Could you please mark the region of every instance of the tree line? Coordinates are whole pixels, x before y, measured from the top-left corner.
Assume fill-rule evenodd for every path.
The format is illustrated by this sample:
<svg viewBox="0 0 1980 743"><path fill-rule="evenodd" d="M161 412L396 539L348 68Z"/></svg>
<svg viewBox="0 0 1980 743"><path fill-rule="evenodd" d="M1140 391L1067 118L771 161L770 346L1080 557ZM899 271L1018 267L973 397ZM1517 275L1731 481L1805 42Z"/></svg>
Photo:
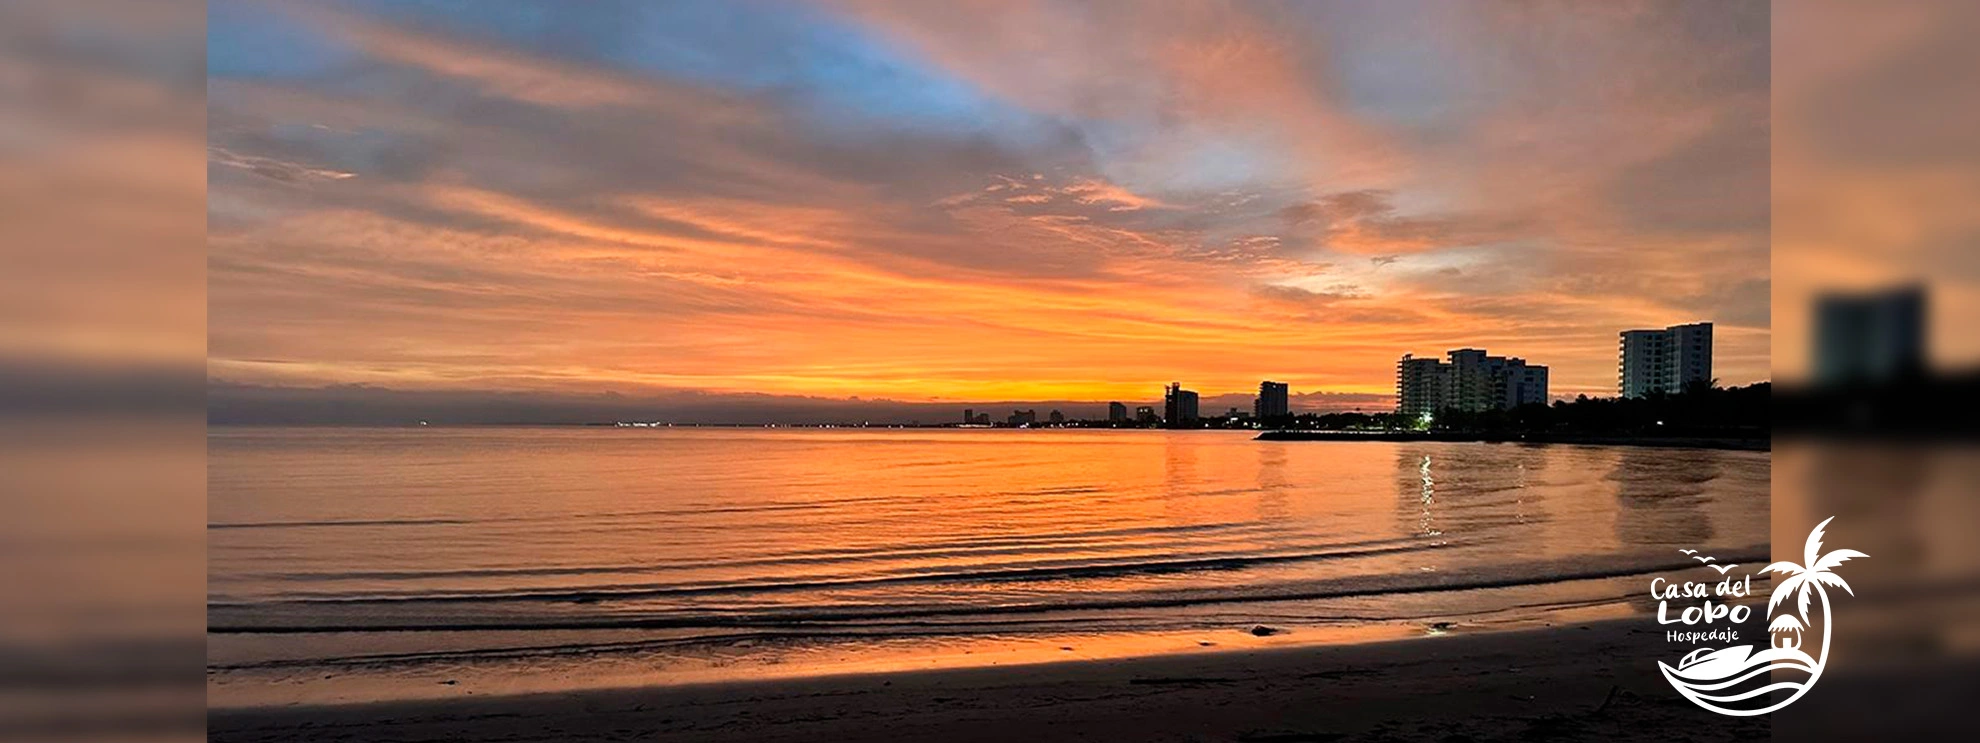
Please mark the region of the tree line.
<svg viewBox="0 0 1980 743"><path fill-rule="evenodd" d="M1654 394L1639 398L1577 396L1574 400L1482 411L1442 410L1426 419L1387 412L1377 413L1348 412L1289 416L1259 422L1264 428L1334 431L1424 431L1497 434L1532 433L1692 436L1764 432L1768 428L1771 384L1766 382L1726 389L1702 381L1677 394Z"/></svg>

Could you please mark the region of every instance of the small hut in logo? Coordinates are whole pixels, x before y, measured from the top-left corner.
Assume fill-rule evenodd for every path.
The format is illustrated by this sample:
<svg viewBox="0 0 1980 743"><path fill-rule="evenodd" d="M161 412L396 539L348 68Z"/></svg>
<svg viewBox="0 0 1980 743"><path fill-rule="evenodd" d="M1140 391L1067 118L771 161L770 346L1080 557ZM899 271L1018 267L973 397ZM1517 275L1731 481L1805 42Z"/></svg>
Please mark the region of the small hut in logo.
<svg viewBox="0 0 1980 743"><path fill-rule="evenodd" d="M1803 564L1785 561L1771 563L1764 571L1785 575L1771 590L1767 610L1773 617L1768 626L1769 646L1756 652L1751 645L1696 649L1686 655L1676 667L1662 662L1658 663L1665 677L1684 697L1709 710L1732 716L1756 716L1784 708L1804 695L1821 676L1828 654L1833 624L1827 588L1832 587L1854 595L1848 584L1833 570L1849 560L1869 556L1850 548L1821 553L1823 533L1832 518L1819 523L1806 539ZM1820 645L1814 657L1802 649L1804 634L1819 625ZM1819 603L1819 611L1810 612Z"/></svg>
<svg viewBox="0 0 1980 743"><path fill-rule="evenodd" d="M1769 626L1769 631L1773 638L1772 647L1778 649L1798 649L1800 645L1800 635L1803 629L1801 622L1791 613L1783 613L1776 617Z"/></svg>

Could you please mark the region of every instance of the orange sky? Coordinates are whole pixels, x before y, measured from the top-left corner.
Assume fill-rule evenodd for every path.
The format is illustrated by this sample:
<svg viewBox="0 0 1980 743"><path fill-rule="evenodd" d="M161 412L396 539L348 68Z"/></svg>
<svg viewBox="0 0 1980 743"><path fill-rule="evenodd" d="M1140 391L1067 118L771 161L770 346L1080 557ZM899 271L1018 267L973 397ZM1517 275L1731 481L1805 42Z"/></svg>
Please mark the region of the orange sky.
<svg viewBox="0 0 1980 743"><path fill-rule="evenodd" d="M1296 392L1391 393L1395 358L1473 345L1551 365L1554 395L1614 393L1617 331L1701 320L1718 322L1717 377L1734 385L1768 378L1768 24L1765 4L1603 6L1556 14L1487 4L850 3L792 8L741 3L454 18L391 5L217 7L209 52L210 378L249 384L568 392L678 390L926 400L1150 400L1172 378L1209 394L1254 390L1261 378L1291 381Z"/></svg>
<svg viewBox="0 0 1980 743"><path fill-rule="evenodd" d="M1828 292L1879 290L1902 284L1921 284L1928 292L1927 361L1941 370L1969 370L1980 364L1980 336L1970 331L1972 318L1980 317L1980 264L1973 260L1980 221L1980 157L1972 133L1980 128L1980 104L1970 92L1974 52L1968 31L1980 22L1980 8L1971 3L1911 0L1869 7L1840 0L1821 0L1778 7L1773 100L1778 123L1772 140L1774 319L1773 370L1785 382L1804 381L1811 371L1813 301Z"/></svg>

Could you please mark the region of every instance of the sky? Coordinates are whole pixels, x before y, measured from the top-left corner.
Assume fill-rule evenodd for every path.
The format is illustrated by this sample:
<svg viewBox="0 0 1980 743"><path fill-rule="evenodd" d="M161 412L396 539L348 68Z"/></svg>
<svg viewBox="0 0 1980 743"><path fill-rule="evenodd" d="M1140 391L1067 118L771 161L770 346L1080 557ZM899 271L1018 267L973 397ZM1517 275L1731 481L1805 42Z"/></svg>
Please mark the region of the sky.
<svg viewBox="0 0 1980 743"><path fill-rule="evenodd" d="M1916 286L1926 293L1925 361L1938 371L1969 374L1980 368L1980 335L1970 331L1980 310L1980 215L1980 150L1973 133L1980 130L1980 104L1968 71L1976 67L1970 29L1980 27L1980 5L1946 0L1902 0L1870 8L1844 0L1788 3L1776 8L1772 93L1777 121L1772 138L1774 328L1772 361L1775 377L1790 385L1808 382L1816 349L1812 308L1819 297Z"/></svg>
<svg viewBox="0 0 1980 743"><path fill-rule="evenodd" d="M1291 383L1298 409L1382 409L1392 400L1396 359L1474 346L1549 366L1554 396L1615 394L1618 332L1695 321L1717 323L1716 376L1727 386L1769 379L1769 16L1765 2L1545 3L1513 2L437 2L215 3L208 13L208 383L253 398L363 392L393 399L573 400L593 396L840 409L877 400L930 410L978 403L1153 401L1172 379L1219 402L1244 399L1264 378Z"/></svg>

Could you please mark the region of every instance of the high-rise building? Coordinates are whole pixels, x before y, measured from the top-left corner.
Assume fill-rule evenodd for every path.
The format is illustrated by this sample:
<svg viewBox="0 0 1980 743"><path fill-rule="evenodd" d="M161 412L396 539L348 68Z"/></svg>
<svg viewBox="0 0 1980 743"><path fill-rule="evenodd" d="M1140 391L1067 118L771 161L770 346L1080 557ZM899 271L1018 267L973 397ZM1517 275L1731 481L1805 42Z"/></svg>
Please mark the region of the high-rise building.
<svg viewBox="0 0 1980 743"><path fill-rule="evenodd" d="M1126 406L1120 402L1110 402L1108 405L1108 421L1116 423L1125 422L1128 418L1128 411Z"/></svg>
<svg viewBox="0 0 1980 743"><path fill-rule="evenodd" d="M1521 359L1513 359L1518 365L1509 365L1502 371L1504 387L1500 403L1503 408L1515 408L1525 405L1537 404L1544 405L1548 403L1549 371L1546 366L1525 364Z"/></svg>
<svg viewBox="0 0 1980 743"><path fill-rule="evenodd" d="M1143 424L1152 424L1158 422L1159 420L1152 406L1140 406L1136 408L1136 421Z"/></svg>
<svg viewBox="0 0 1980 743"><path fill-rule="evenodd" d="M1397 376L1397 413L1414 418L1434 414L1445 407L1445 393L1450 367L1435 357L1417 358L1407 354L1399 361Z"/></svg>
<svg viewBox="0 0 1980 743"><path fill-rule="evenodd" d="M976 417L973 409L966 409L963 413L963 420L964 424L974 424L976 421Z"/></svg>
<svg viewBox="0 0 1980 743"><path fill-rule="evenodd" d="M1818 298L1815 309L1815 343L1814 374L1816 383L1826 386L1886 382L1923 372L1926 364L1926 296L1918 286L1897 289L1856 295L1831 295Z"/></svg>
<svg viewBox="0 0 1980 743"><path fill-rule="evenodd" d="M1677 394L1697 383L1709 384L1712 378L1712 324L1707 322L1672 326L1660 330L1654 329L1625 330L1620 334L1619 355L1619 393L1626 398L1639 398L1654 394Z"/></svg>
<svg viewBox="0 0 1980 743"><path fill-rule="evenodd" d="M1270 420L1284 417L1289 414L1289 384L1263 380L1260 385L1258 395L1254 403L1254 417L1260 420Z"/></svg>
<svg viewBox="0 0 1980 743"><path fill-rule="evenodd" d="M1173 383L1165 390L1165 420L1171 427L1194 421L1199 419L1198 409L1199 397L1197 392L1182 389L1179 383Z"/></svg>
<svg viewBox="0 0 1980 743"><path fill-rule="evenodd" d="M1014 410L1007 420L1008 425L1012 427L1022 427L1035 425L1037 420L1035 410Z"/></svg>
<svg viewBox="0 0 1980 743"><path fill-rule="evenodd" d="M1642 397L1654 392L1666 391L1665 373L1668 368L1668 348L1669 334L1662 330L1631 330L1622 332L1619 349L1619 393L1626 398Z"/></svg>
<svg viewBox="0 0 1980 743"><path fill-rule="evenodd" d="M1465 348L1447 352L1447 357L1451 370L1447 378L1446 407L1469 412L1491 408L1501 385L1501 380L1493 378L1493 360L1484 349ZM1501 356L1498 360L1502 365L1505 359Z"/></svg>
<svg viewBox="0 0 1980 743"><path fill-rule="evenodd" d="M1448 361L1404 355L1397 365L1397 413L1409 416L1433 415L1442 410L1452 409L1470 412L1498 409L1510 409L1529 404L1543 404L1547 402L1548 367L1530 364L1518 357L1491 356L1485 350L1465 348L1447 352Z"/></svg>

